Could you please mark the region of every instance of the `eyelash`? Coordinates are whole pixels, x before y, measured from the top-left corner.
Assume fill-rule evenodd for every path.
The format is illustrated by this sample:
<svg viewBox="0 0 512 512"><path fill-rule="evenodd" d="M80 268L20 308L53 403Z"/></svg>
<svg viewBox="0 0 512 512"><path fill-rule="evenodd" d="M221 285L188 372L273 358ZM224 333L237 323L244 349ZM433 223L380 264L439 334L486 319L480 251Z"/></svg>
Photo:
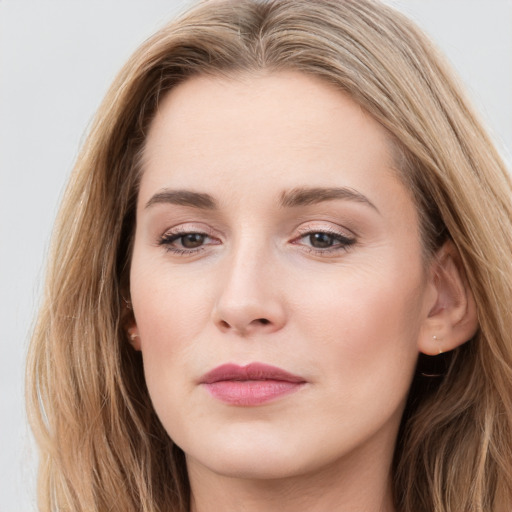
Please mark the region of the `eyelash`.
<svg viewBox="0 0 512 512"><path fill-rule="evenodd" d="M334 230L325 229L308 229L300 230L300 236L291 241L292 244L299 245L298 241L313 235L328 235L336 245L323 248L316 248L311 246L300 244L304 250L311 254L319 256L328 256L334 253L346 252L356 243L356 239L348 237ZM177 241L181 239L183 245L183 238L190 235L197 235L207 239L216 240L208 234L201 231L197 231L178 228L172 232L168 232L161 236L158 241L158 245L163 247L167 251L182 256L192 255L205 250L204 242L199 247L192 248L179 248L172 245ZM221 242L217 241L211 245L217 245Z"/></svg>
<svg viewBox="0 0 512 512"><path fill-rule="evenodd" d="M203 237L206 239L210 238L213 239L209 234L200 231L178 228L172 232L167 232L160 237L158 241L158 245L163 247L167 251L179 255L185 256L195 254L205 250L204 245L194 248L185 248L181 249L172 245L172 244L181 238L183 244L183 238L189 235L198 235ZM217 246L217 243L213 244Z"/></svg>
<svg viewBox="0 0 512 512"><path fill-rule="evenodd" d="M332 253L346 252L356 243L356 239L343 235L336 230L321 228L323 229L307 229L301 230L301 235L291 242L295 243L299 240L319 234L329 236L336 245L321 249L311 246L303 245L303 249L312 254L319 256L328 256L334 254Z"/></svg>

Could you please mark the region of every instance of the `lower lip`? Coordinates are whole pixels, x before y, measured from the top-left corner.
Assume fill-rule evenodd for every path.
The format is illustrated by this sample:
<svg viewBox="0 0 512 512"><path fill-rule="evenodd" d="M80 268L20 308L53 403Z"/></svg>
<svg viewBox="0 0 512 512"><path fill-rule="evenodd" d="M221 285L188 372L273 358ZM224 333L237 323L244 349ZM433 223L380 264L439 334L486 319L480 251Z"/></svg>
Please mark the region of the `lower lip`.
<svg viewBox="0 0 512 512"><path fill-rule="evenodd" d="M227 404L242 406L253 406L262 404L283 396L294 392L300 389L304 383L274 380L232 381L228 380L211 383L205 385L208 390L214 397Z"/></svg>

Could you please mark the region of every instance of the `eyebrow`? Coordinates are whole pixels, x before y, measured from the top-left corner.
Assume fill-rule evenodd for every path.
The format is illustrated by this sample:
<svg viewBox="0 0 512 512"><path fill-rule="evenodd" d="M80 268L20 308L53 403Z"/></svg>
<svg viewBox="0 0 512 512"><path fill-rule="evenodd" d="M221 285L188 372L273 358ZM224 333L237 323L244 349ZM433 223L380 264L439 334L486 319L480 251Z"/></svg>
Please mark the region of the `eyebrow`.
<svg viewBox="0 0 512 512"><path fill-rule="evenodd" d="M367 205L379 212L378 208L365 196L353 189L346 187L300 187L281 193L280 203L282 207L291 208L291 207L306 206L332 200L347 200L359 202Z"/></svg>
<svg viewBox="0 0 512 512"><path fill-rule="evenodd" d="M312 205L327 201L336 200L348 200L366 204L378 212L377 208L367 197L353 189L346 187L299 187L282 193L280 199L280 206L284 208L289 208ZM152 196L146 204L145 209L157 204L171 204L192 207L207 210L214 210L218 209L217 203L213 197L207 193L203 193L187 190L179 190L163 189Z"/></svg>
<svg viewBox="0 0 512 512"><path fill-rule="evenodd" d="M208 210L214 210L218 208L217 204L213 197L209 194L186 190L177 190L165 189L155 193L146 204L145 209L157 204L171 204L191 207Z"/></svg>

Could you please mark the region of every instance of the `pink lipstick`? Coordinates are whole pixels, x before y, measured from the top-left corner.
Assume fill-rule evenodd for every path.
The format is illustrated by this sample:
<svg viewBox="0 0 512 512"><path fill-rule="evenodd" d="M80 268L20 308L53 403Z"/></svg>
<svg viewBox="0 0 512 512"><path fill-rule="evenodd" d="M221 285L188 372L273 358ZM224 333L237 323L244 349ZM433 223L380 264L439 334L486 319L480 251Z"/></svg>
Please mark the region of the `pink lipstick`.
<svg viewBox="0 0 512 512"><path fill-rule="evenodd" d="M307 382L302 378L279 368L261 363L252 363L245 366L241 366L234 364L224 364L214 369L203 376L200 381L214 397L227 404L242 406L253 406L262 404L300 389Z"/></svg>

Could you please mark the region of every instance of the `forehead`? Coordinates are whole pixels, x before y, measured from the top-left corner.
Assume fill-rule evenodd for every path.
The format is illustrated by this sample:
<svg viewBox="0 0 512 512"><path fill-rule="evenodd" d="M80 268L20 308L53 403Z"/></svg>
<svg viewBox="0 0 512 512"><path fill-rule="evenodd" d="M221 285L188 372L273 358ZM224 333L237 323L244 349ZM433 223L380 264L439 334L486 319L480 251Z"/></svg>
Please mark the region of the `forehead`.
<svg viewBox="0 0 512 512"><path fill-rule="evenodd" d="M263 186L284 189L302 185L325 186L339 185L365 188L378 187L379 177L396 181L397 174L393 157L393 146L386 130L349 97L333 86L318 78L295 72L282 72L238 75L229 79L203 76L191 78L170 91L162 100L150 127L144 152L141 190L161 186L215 188L219 190L231 190L242 181L253 193Z"/></svg>

